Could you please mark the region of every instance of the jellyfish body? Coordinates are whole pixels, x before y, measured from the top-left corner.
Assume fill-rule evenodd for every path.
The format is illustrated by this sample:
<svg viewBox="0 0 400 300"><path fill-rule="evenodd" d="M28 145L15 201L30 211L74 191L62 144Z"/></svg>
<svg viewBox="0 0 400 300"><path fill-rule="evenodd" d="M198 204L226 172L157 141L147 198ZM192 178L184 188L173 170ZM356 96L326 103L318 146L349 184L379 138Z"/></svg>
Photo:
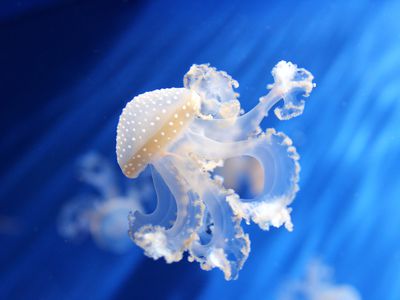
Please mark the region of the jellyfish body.
<svg viewBox="0 0 400 300"><path fill-rule="evenodd" d="M299 157L288 136L271 129L261 132L260 123L274 105L283 98L284 104L274 110L279 119L288 119L303 113L304 101L299 95L308 96L314 86L311 73L289 62L280 61L273 70L274 84L268 86L270 92L261 98L257 106L245 114L241 114L240 102L234 89L239 84L225 72L216 70L208 65L193 65L184 78L184 88L163 89L139 95L129 102L121 114L117 130L117 157L119 165L126 176L136 178L146 165L150 165L158 200L157 208L150 214L135 212L130 215L130 234L135 243L144 249L145 254L155 259L162 257L168 262L179 261L187 250L191 261L198 261L203 269L220 268L224 273L227 280L236 278L250 251L250 243L240 224L243 219L247 222L253 221L266 231L271 226L279 227L283 224L288 230L292 230L289 205L298 189ZM226 160L241 156L251 157L258 162L263 178L262 191L252 199L242 199L234 190L224 187L222 176L215 176L215 169L223 165Z"/></svg>
<svg viewBox="0 0 400 300"><path fill-rule="evenodd" d="M298 300L302 299L309 300L361 300L361 297L359 293L353 286L346 284L336 284L333 282L332 269L315 260L310 262L307 267L307 271L306 278L302 281L291 282L282 289L278 298L280 300Z"/></svg>
<svg viewBox="0 0 400 300"><path fill-rule="evenodd" d="M131 248L132 244L128 236L127 216L131 210L138 209L137 200L131 198L127 199L123 198L119 198L109 199L96 206L95 210L91 211L90 220L90 231L97 244L102 248L111 250L116 253L122 253Z"/></svg>
<svg viewBox="0 0 400 300"><path fill-rule="evenodd" d="M131 189L124 193L120 191L115 179L115 174L111 164L98 154L91 153L84 156L80 162L81 172L81 178L85 183L93 188L96 194L78 196L63 207L59 219L59 231L62 236L70 240L79 240L88 235L92 237L98 246L104 249L117 253L122 253L133 247L129 238L128 231L128 215L130 211L142 211L145 197L146 198L148 191L142 188L140 193L135 189Z"/></svg>

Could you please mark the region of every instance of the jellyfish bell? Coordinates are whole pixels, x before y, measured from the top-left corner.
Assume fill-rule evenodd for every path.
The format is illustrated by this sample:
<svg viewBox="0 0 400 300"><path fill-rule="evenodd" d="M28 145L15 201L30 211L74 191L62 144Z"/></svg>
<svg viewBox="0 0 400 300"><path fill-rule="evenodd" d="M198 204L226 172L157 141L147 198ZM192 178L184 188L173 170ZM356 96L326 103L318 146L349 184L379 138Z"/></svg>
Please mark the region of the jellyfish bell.
<svg viewBox="0 0 400 300"><path fill-rule="evenodd" d="M120 117L117 129L117 156L118 162L124 174L130 178L136 178L155 155L156 156L185 129L194 117L199 114L200 102L200 97L196 92L183 88L170 88L157 90L139 95L127 104Z"/></svg>
<svg viewBox="0 0 400 300"><path fill-rule="evenodd" d="M241 226L241 220L258 224L261 229L268 230L270 226L279 227L283 225L291 231L293 227L290 216L291 210L289 206L298 190L299 157L289 137L271 128L261 131L260 124L274 105L283 99L283 105L276 107L275 112L279 119L286 120L297 116L303 112L305 102L303 98L308 96L315 85L311 73L289 62L280 61L273 70L274 84L268 85L269 93L261 97L259 103L246 114L240 109L239 94L234 91L239 83L224 71L219 71L207 64L193 65L184 77L184 87L158 90L142 94L130 101L122 111L117 129L117 159L123 173L130 178L136 178L147 165L151 165L153 181L157 196L157 207L149 215L138 211L130 214L129 231L134 242L144 250L146 255L155 259L162 257L169 263L181 260L184 252L188 251L190 261L198 261L202 269L209 270L216 267L223 271L227 280L236 279L250 251L250 239ZM253 197L242 199L234 189L225 187L216 169L233 157L251 157L259 166L259 174L254 183L259 193ZM239 182L231 186L241 186Z"/></svg>

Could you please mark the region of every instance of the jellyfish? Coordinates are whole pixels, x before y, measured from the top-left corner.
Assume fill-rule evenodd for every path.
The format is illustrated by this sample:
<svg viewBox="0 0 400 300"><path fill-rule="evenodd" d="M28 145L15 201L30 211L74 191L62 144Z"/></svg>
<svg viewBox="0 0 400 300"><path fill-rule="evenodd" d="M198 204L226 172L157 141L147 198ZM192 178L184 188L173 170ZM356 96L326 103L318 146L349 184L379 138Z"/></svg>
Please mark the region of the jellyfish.
<svg viewBox="0 0 400 300"><path fill-rule="evenodd" d="M61 235L67 239L77 241L82 240L85 236L90 235L99 247L115 253L124 253L133 246L128 235L128 215L131 210L139 211L143 211L144 198L148 193L149 188L144 185L141 190L131 188L125 193L121 192L115 180L115 171L110 163L105 159L99 155L94 153L89 153L83 157L80 163L81 171L81 177L84 182L95 190L96 194L90 195L80 195L65 205L62 209L59 220L59 230Z"/></svg>
<svg viewBox="0 0 400 300"><path fill-rule="evenodd" d="M313 260L308 264L306 277L304 281L294 282L289 283L281 292L279 299L282 300L293 300L297 299L314 300L361 300L361 297L359 293L353 286L345 284L334 284L333 282L332 269L326 266L317 260Z"/></svg>
<svg viewBox="0 0 400 300"><path fill-rule="evenodd" d="M218 268L222 270L226 280L236 279L250 251L250 240L241 225L241 221L257 223L261 229L284 226L291 232L292 226L289 206L298 190L299 156L289 137L271 128L264 131L259 126L272 107L278 119L287 120L303 113L306 98L315 86L312 74L290 62L281 61L271 70L275 82L267 86L268 94L259 98L258 104L246 114L242 109L236 89L240 84L224 71L219 71L208 64L193 65L184 77L184 87L163 89L147 92L133 98L122 111L117 128L116 149L118 163L123 173L129 178L137 178L146 168L150 168L157 197L157 207L150 213L132 212L129 217L129 233L132 239L150 258L157 259L163 257L167 263L180 261L187 252L189 262L197 261L204 270ZM249 157L256 160L262 172L262 188L258 196L247 198L241 197L231 188L224 186L221 175L215 174L216 168L223 166L225 161L237 157Z"/></svg>

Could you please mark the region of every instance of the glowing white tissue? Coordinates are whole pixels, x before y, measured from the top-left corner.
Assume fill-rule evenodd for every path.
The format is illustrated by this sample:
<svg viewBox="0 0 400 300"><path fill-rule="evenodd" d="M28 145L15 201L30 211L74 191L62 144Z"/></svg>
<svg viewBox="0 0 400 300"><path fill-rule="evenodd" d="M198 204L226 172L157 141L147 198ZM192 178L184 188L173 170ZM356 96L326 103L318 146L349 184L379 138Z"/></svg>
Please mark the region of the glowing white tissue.
<svg viewBox="0 0 400 300"><path fill-rule="evenodd" d="M281 300L355 300L361 300L361 297L359 293L353 286L345 284L334 284L333 279L333 270L317 261L311 261L307 267L307 272L305 280L288 283L282 290L278 299Z"/></svg>
<svg viewBox="0 0 400 300"><path fill-rule="evenodd" d="M258 126L275 104L283 100L282 105L275 108L275 113L281 119L289 119L302 113L304 108L304 97L308 96L315 85L311 73L289 62L281 61L274 68L272 72L275 82L267 86L270 90L253 109L244 114L240 106L239 95L234 89L240 85L231 76L208 65L193 65L184 77L184 87L158 90L138 95L126 105L119 119L116 150L118 162L124 174L131 178L137 177L146 166L150 165L158 200L156 209L148 215L138 211L130 215L130 236L144 250L145 254L156 259L163 257L169 262L180 260L184 252L188 252L190 261L197 261L205 271L216 267L223 271L227 280L236 278L250 251L250 243L240 224L242 220L253 221L266 231L270 226L279 227L283 225L292 231L289 206L298 190L299 157L291 141L285 134L269 129L263 132ZM224 173L216 170L224 167L224 163L236 157L251 157L259 175L252 184L259 192L255 197L241 198L233 186L224 186ZM236 176L240 178L240 174L230 173L225 183L237 184Z"/></svg>
<svg viewBox="0 0 400 300"><path fill-rule="evenodd" d="M102 248L117 253L122 253L130 249L132 245L128 233L128 215L130 211L142 211L143 198L149 194L150 190L141 189L140 193L136 190L131 188L125 192L121 192L115 178L115 171L110 163L102 157L94 153L90 153L83 157L81 161L81 176L82 180L94 189L96 193L90 196L82 195L64 206L61 212L59 220L59 231L62 236L70 240L77 240L88 234L92 236L97 245Z"/></svg>

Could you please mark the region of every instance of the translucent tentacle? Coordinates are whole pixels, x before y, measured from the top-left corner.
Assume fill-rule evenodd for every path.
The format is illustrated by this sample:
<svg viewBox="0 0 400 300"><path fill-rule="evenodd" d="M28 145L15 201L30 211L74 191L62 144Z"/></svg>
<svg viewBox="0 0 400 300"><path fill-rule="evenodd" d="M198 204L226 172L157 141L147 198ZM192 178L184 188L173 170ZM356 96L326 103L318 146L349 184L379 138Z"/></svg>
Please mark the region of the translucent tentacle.
<svg viewBox="0 0 400 300"><path fill-rule="evenodd" d="M272 108L276 106L274 112L279 119L286 120L302 113L304 108L304 100L315 85L312 81L313 77L309 72L289 62L281 61L271 70L275 82L267 87L270 93L260 98L259 104L247 113L242 115L238 95L234 90L239 85L231 76L208 65L194 65L184 77L184 89L200 101L194 113L197 118L191 119L187 128L170 136L168 131L159 133L171 142L158 146L159 151L147 162L154 165L153 175L158 201L155 211L148 215L137 212L130 216L130 234L135 243L144 249L147 255L154 258L164 257L168 263L181 260L184 251L189 251L189 260L198 261L203 269L219 268L224 272L226 280L236 278L250 251L250 242L240 225L242 219L255 222L263 229L285 225L288 230L292 229L289 205L298 189L297 185L299 169L298 156L288 137L271 129L261 133L260 124ZM223 178L219 177L216 168L223 166L225 160L240 156L250 157L263 178L263 184L257 185L261 192L251 199L241 199L233 189L226 189L223 184ZM134 111L134 115L148 112L145 107ZM159 119L157 108L153 108L150 114ZM144 137L158 143L151 132ZM174 119L164 126L173 126L177 124ZM137 118L132 117L131 121L139 122ZM181 116L176 113L173 117L177 119ZM142 132L147 133L147 128L143 128ZM192 116L186 112L186 117ZM183 105L182 110L188 109Z"/></svg>
<svg viewBox="0 0 400 300"><path fill-rule="evenodd" d="M133 231L139 230L142 226L150 224L154 226L161 226L167 228L171 227L176 218L176 203L173 195L170 191L164 180L153 166L151 166L151 172L152 174L154 187L156 191L157 199L157 204L155 210L149 214L145 214L138 211L132 211L130 215L131 224L130 229Z"/></svg>
<svg viewBox="0 0 400 300"><path fill-rule="evenodd" d="M292 201L298 189L298 175L300 168L298 162L299 157L289 138L282 133L278 133L270 128L267 132L260 135L256 138L238 142L226 143L221 143L198 135L194 133L188 133L187 138L191 140L191 149L197 156L199 161L210 160L223 160L234 157L243 156L247 156L254 157L260 164L263 170L264 176L263 192L258 196L252 199L239 199L238 195L234 194L228 197L229 202L238 217L243 218L247 221L252 220L256 223L263 229L268 229L270 225L278 227L284 224L288 230L292 230L292 224L290 220L290 208L287 207ZM182 145L180 151L190 151Z"/></svg>
<svg viewBox="0 0 400 300"><path fill-rule="evenodd" d="M228 194L223 189L219 189L214 188L204 193L202 198L205 203L210 216L209 223L209 227L211 238L207 243L203 244L199 240L194 242L191 246L190 251L190 261L197 260L205 271L215 267L220 269L224 272L225 280L236 279L240 270L248 256L250 249L250 244L248 235L244 233L240 225L240 219L236 218L232 218L233 212L226 199Z"/></svg>
<svg viewBox="0 0 400 300"><path fill-rule="evenodd" d="M203 222L202 227L197 229L196 238L189 247L190 256L189 260L194 260L198 261L203 269L207 270L216 267L223 271L227 280L235 279L238 273L248 256L250 249L250 245L248 237L243 231L240 225L240 219L233 217L234 213L231 207L226 200L232 192L226 190L211 179L208 172L200 170L196 161L191 158L185 161L184 166L181 166L182 173L193 193L198 194L201 200L205 205L206 213L202 219ZM209 235L210 239L202 243L202 239L205 235Z"/></svg>
<svg viewBox="0 0 400 300"><path fill-rule="evenodd" d="M128 229L127 216L129 211L137 206L135 202L136 199L129 199L121 197L108 200L97 205L96 210L91 219L90 226L90 230L94 239L99 246L117 253L123 253L132 246L132 244L128 236Z"/></svg>
<svg viewBox="0 0 400 300"><path fill-rule="evenodd" d="M184 87L193 91L200 95L202 101L201 108L201 112L205 118L236 118L240 112L240 103L237 98L238 98L239 94L233 90L238 87L239 83L230 76L230 75L223 71L217 71L216 68L212 67L208 64L196 65L195 63L184 76Z"/></svg>
<svg viewBox="0 0 400 300"><path fill-rule="evenodd" d="M99 155L95 153L89 153L82 158L81 163L82 168L81 175L82 180L91 185L99 191L103 197L103 198L108 199L113 197L117 197L120 193L118 190L117 185L115 181L114 170L108 161Z"/></svg>
<svg viewBox="0 0 400 300"><path fill-rule="evenodd" d="M64 205L62 210L60 216L58 220L58 228L61 235L66 238L71 239L78 240L89 233L90 229L90 221L92 212L95 207L96 198L84 197L80 197Z"/></svg>
<svg viewBox="0 0 400 300"><path fill-rule="evenodd" d="M157 208L154 214L146 215L136 212L130 219L130 234L132 238L138 246L142 247L147 255L155 259L162 257L169 263L180 260L187 246L195 236L194 233L199 226L202 218L203 207L196 194L189 189L178 167L179 163L176 158L169 156L164 156L154 164L157 171L162 178L156 176L155 182L157 189L158 198L164 197L167 187L169 190L167 202L176 200L176 218L172 227L164 223L170 220L170 213L167 217L157 213L166 207ZM159 206L166 199L159 199ZM162 186L162 180L165 181L166 186ZM157 175L155 171L153 175Z"/></svg>
<svg viewBox="0 0 400 300"><path fill-rule="evenodd" d="M281 61L272 69L272 74L274 78L274 83L267 86L271 90L271 94L279 95L284 101L283 106L275 108L274 112L280 120L287 120L300 115L303 111L305 102L304 97L308 97L312 90L317 85L312 82L313 76L310 72L303 68L299 68L290 62ZM271 107L277 102L270 99L268 99L268 95L261 98L260 101L265 103ZM297 95L303 96L303 98Z"/></svg>
<svg viewBox="0 0 400 300"><path fill-rule="evenodd" d="M263 190L257 197L250 199L240 199L235 195L229 198L229 202L236 213L248 222L251 220L256 223L264 230L268 230L270 226L279 227L283 225L290 231L293 229L290 216L291 208L288 207L294 199L295 195L299 189L298 184L300 167L298 163L299 156L292 144L292 140L282 133L278 133L271 129L256 139L249 141L249 144L254 144L247 148L244 154L253 157L258 160L263 170L264 176L264 185Z"/></svg>
<svg viewBox="0 0 400 300"><path fill-rule="evenodd" d="M281 61L272 69L272 74L274 78L274 83L267 86L270 91L267 95L261 97L259 104L247 113L239 117L219 118L199 118L194 121L191 127L192 130L218 141L236 141L246 139L251 135L259 132L259 126L263 118L267 116L270 109L283 98L283 106L275 108L274 112L279 119L286 120L299 115L303 112L305 103L304 98L309 95L315 85L312 74L306 70L298 67L290 62Z"/></svg>

